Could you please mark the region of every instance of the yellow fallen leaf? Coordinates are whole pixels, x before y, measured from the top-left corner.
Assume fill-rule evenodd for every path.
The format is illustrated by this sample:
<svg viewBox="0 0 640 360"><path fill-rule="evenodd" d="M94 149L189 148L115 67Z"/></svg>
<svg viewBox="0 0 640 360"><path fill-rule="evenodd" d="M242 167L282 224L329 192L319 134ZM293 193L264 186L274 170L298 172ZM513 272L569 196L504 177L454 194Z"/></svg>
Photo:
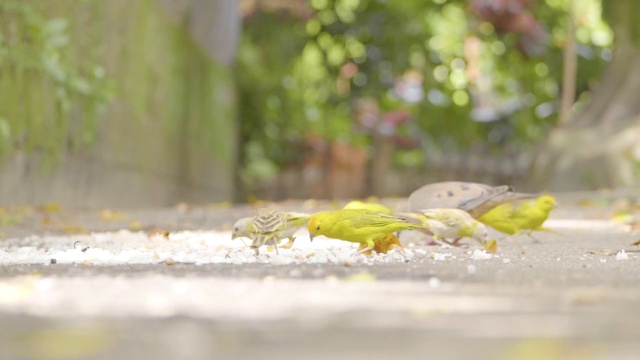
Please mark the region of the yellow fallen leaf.
<svg viewBox="0 0 640 360"><path fill-rule="evenodd" d="M143 226L141 222L136 220L129 222L129 228L132 230L137 231L141 229L142 229Z"/></svg>
<svg viewBox="0 0 640 360"><path fill-rule="evenodd" d="M118 221L122 220L126 216L122 213L117 211L115 211L108 209L103 209L99 214L99 218L104 221Z"/></svg>
<svg viewBox="0 0 640 360"><path fill-rule="evenodd" d="M252 204L258 201L259 200L255 195L251 194L250 193L247 197L247 203Z"/></svg>
<svg viewBox="0 0 640 360"><path fill-rule="evenodd" d="M10 211L9 209L5 208L0 208L0 226L8 226L20 223L22 222L22 218L20 215L16 214L15 215L15 211Z"/></svg>
<svg viewBox="0 0 640 360"><path fill-rule="evenodd" d="M67 225L69 226L64 226L62 229L63 232L67 234L82 234L87 233L87 231L84 227L75 225Z"/></svg>
<svg viewBox="0 0 640 360"><path fill-rule="evenodd" d="M602 358L602 356L609 349L596 343L578 346L564 339L542 338L527 338L518 340L507 346L497 358L500 359L512 359L527 360L548 359L552 360L567 359L585 359Z"/></svg>
<svg viewBox="0 0 640 360"><path fill-rule="evenodd" d="M165 231L157 230L156 231L152 231L148 233L148 237L151 238L156 236L165 237L163 238L169 239L170 232L169 231Z"/></svg>
<svg viewBox="0 0 640 360"><path fill-rule="evenodd" d="M359 273L347 276L343 279L346 281L357 282L371 282L376 280L376 276L368 272L361 272Z"/></svg>
<svg viewBox="0 0 640 360"><path fill-rule="evenodd" d="M485 248L486 251L491 253L495 253L497 251L498 245L496 240L495 239L491 239L490 241L486 243Z"/></svg>
<svg viewBox="0 0 640 360"><path fill-rule="evenodd" d="M54 360L63 359L76 359L101 358L105 356L107 351L115 345L117 340L115 334L112 329L97 325L99 326L88 326L68 327L56 326L45 329L35 329L19 335L15 338L15 348L21 353L21 357L32 359Z"/></svg>
<svg viewBox="0 0 640 360"><path fill-rule="evenodd" d="M296 238L295 237L288 239L287 243L283 245L279 245L279 248L288 249L290 249L294 244Z"/></svg>
<svg viewBox="0 0 640 360"><path fill-rule="evenodd" d="M211 207L222 209L230 208L232 204L230 201L222 201L224 202L214 203L210 204Z"/></svg>
<svg viewBox="0 0 640 360"><path fill-rule="evenodd" d="M33 288L32 284L28 283L21 283L17 284L7 283L0 283L0 304L7 304L16 303L21 301L26 298L29 294L33 292Z"/></svg>
<svg viewBox="0 0 640 360"><path fill-rule="evenodd" d="M52 202L51 203L47 203L39 205L37 208L38 211L46 213L56 213L61 211L61 207L58 203Z"/></svg>
<svg viewBox="0 0 640 360"><path fill-rule="evenodd" d="M593 207L594 205L592 200L590 199L582 199L578 201L578 205L581 207Z"/></svg>
<svg viewBox="0 0 640 360"><path fill-rule="evenodd" d="M633 222L634 221L634 217L632 213L631 212L626 210L621 210L623 211L618 211L613 214L610 219L610 221L615 222L621 224L629 224Z"/></svg>

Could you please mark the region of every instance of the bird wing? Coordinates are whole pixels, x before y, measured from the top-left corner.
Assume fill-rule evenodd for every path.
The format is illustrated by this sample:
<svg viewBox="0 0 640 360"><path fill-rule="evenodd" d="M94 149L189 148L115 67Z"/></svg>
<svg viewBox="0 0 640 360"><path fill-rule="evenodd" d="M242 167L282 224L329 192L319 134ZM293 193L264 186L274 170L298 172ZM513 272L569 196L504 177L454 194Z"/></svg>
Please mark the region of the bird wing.
<svg viewBox="0 0 640 360"><path fill-rule="evenodd" d="M252 223L254 230L254 232L262 234L272 233L278 231L280 231L287 228L286 222L284 216L279 212L272 210L260 209L257 215L253 218Z"/></svg>
<svg viewBox="0 0 640 360"><path fill-rule="evenodd" d="M499 204L510 201L526 198L536 197L538 195L533 194L515 193L512 187L507 185L493 186L479 183L465 182L440 182L426 185L415 191L409 197L409 204L412 211L417 211L425 209L440 208L457 208L468 212L475 218L477 218Z"/></svg>
<svg viewBox="0 0 640 360"><path fill-rule="evenodd" d="M452 182L454 181L428 184L413 192L409 197L411 210L416 211L424 209L439 208L458 208L465 209L472 208L491 196L511 190L508 186L493 187L485 184L466 182Z"/></svg>
<svg viewBox="0 0 640 360"><path fill-rule="evenodd" d="M349 225L355 228L370 227L383 227L387 225L399 222L405 222L404 218L378 213L365 211L361 211L355 216L344 219L349 221Z"/></svg>
<svg viewBox="0 0 640 360"><path fill-rule="evenodd" d="M508 192L497 194L486 199L481 203L476 205L467 211L476 219L492 209L501 204L518 202L527 199L537 198L538 194L520 193L508 191Z"/></svg>

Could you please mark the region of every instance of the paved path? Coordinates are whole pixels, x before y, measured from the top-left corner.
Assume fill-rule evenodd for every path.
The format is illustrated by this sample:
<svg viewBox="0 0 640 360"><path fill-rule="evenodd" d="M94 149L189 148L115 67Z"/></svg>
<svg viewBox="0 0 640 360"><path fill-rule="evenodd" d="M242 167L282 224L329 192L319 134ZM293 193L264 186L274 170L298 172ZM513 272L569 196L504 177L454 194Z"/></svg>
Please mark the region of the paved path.
<svg viewBox="0 0 640 360"><path fill-rule="evenodd" d="M30 253L21 264L0 265L0 359L132 358L181 359L240 358L314 359L341 358L361 359L404 358L543 359L636 359L640 349L640 254L633 244L640 236L608 221L614 208L625 204L591 196L585 201L569 196L548 224L557 232L538 234L538 244L525 236L501 239L496 254L482 255L473 248L451 248L427 247L416 233L404 233L402 239L412 256L405 261L396 254L370 263L338 257L331 263L311 262L309 254L323 252L300 239L302 260L275 266L269 253L253 263L222 263L208 252L204 261L191 262L208 244L216 244L233 219L251 213L253 208L214 206L106 213L101 210L65 210L58 212L23 209L20 220L0 229L5 238L0 251L15 256L22 251ZM133 245L142 238L133 232L72 236L71 232L110 231L126 228L172 231L177 238ZM108 250L108 256L122 257L131 252L160 251L158 260L145 263L142 255L138 264L95 265ZM29 260L43 254L59 256L60 263L45 265ZM284 208L313 211L317 204L293 202L278 205ZM90 248L84 252L73 247L76 240ZM187 262L165 262L168 256ZM93 256L94 261L82 261L82 256ZM202 229L211 232L179 232ZM332 204L320 203L318 209Z"/></svg>

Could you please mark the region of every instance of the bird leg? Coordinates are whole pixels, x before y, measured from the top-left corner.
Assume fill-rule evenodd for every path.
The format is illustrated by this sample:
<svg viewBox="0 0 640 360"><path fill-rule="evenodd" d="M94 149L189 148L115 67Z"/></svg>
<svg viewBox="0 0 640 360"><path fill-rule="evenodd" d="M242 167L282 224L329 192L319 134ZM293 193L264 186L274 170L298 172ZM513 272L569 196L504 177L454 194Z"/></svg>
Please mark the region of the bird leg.
<svg viewBox="0 0 640 360"><path fill-rule="evenodd" d="M355 256L369 252L374 249L372 248L374 247L368 247L368 246L364 248L353 253L352 255Z"/></svg>
<svg viewBox="0 0 640 360"><path fill-rule="evenodd" d="M437 245L445 247L450 246L458 246L456 245L455 245L443 238L438 237L437 235L433 235L433 238L430 243L427 244L430 245Z"/></svg>
<svg viewBox="0 0 640 360"><path fill-rule="evenodd" d="M365 251L361 253L365 254L363 255L369 256L371 255L373 250L371 249L367 250L367 246L366 243L361 243L357 250L359 253L362 249L363 250Z"/></svg>
<svg viewBox="0 0 640 360"><path fill-rule="evenodd" d="M266 238L264 235L260 235L254 239L251 244L250 247L254 249L256 256L258 256L260 247L264 245L265 244L267 239Z"/></svg>
<svg viewBox="0 0 640 360"><path fill-rule="evenodd" d="M362 254L374 249L375 244L374 244L373 240L367 240L366 245L368 245L364 248L357 250L354 254L353 252L353 256L358 256L356 255Z"/></svg>
<svg viewBox="0 0 640 360"><path fill-rule="evenodd" d="M278 240L275 238L271 238L270 240L275 249L277 255L279 255L278 246ZM267 243L266 240L265 243Z"/></svg>
<svg viewBox="0 0 640 360"><path fill-rule="evenodd" d="M540 244L541 242L541 241L533 236L533 231L530 231L526 232L526 234L531 240L532 238L533 243L535 243Z"/></svg>

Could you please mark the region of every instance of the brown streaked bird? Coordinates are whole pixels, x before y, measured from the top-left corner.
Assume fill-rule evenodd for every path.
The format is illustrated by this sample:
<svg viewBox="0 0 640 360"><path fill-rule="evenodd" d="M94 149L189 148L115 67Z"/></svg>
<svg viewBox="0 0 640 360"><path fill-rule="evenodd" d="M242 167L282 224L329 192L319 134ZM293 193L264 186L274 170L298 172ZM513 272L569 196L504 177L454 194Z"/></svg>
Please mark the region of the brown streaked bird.
<svg viewBox="0 0 640 360"><path fill-rule="evenodd" d="M269 209L259 209L257 214L252 221L254 238L250 247L254 249L257 256L259 253L259 249L262 245L266 245L270 244L275 246L276 253L279 253L277 243L279 239L279 234L282 229L286 229L287 225L286 220L282 213Z"/></svg>

